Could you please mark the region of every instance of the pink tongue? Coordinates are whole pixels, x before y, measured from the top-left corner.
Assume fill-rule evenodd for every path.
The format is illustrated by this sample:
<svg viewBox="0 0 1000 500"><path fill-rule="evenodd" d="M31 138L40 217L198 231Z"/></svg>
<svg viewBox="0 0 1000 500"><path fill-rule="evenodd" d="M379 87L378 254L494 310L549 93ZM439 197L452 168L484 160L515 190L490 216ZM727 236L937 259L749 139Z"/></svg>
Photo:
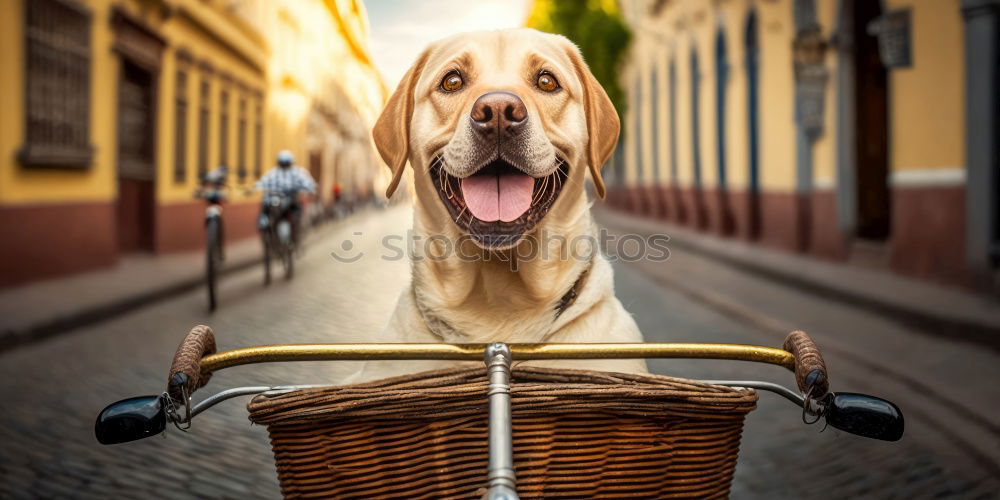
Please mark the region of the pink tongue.
<svg viewBox="0 0 1000 500"><path fill-rule="evenodd" d="M462 179L461 184L463 195L467 206L475 217L486 222L500 221L507 222L515 220L527 211L530 206L535 179L525 174L506 174L501 176L491 175L478 175Z"/></svg>

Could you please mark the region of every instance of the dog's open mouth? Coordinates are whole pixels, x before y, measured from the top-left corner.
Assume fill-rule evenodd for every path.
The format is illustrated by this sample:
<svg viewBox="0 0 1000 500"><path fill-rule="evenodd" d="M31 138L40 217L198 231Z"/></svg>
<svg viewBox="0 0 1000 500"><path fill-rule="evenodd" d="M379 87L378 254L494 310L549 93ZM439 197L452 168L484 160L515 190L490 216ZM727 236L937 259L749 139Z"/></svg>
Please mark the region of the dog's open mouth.
<svg viewBox="0 0 1000 500"><path fill-rule="evenodd" d="M546 215L560 193L567 176L566 161L557 158L557 168L549 175L539 178L531 177L502 159L494 160L469 177L459 178L452 176L445 169L441 157L432 162L430 169L431 177L442 201L457 225L468 234L482 247L488 250L504 250L512 247Z"/></svg>

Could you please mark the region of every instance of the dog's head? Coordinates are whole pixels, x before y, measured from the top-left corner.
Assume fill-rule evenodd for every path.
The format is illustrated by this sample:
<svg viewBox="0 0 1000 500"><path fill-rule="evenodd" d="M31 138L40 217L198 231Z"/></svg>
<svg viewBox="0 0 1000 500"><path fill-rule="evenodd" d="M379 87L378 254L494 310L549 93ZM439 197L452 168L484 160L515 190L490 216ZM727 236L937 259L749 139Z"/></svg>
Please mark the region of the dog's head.
<svg viewBox="0 0 1000 500"><path fill-rule="evenodd" d="M615 147L620 128L619 119L608 96L586 66L576 46L563 37L525 29L460 34L437 42L425 50L400 82L373 128L374 142L393 175L387 194L392 196L408 159L415 168L417 198L439 198L429 209L441 212L485 250L509 249L536 226L562 198L582 198L585 166L589 166L598 195L604 196L604 186L599 171Z"/></svg>

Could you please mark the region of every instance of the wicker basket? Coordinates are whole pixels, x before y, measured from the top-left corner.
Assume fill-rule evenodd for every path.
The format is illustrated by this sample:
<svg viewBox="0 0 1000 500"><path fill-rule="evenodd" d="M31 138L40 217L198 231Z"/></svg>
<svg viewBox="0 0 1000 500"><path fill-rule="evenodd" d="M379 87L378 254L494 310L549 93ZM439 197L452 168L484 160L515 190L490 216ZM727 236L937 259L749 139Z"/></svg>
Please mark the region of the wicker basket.
<svg viewBox="0 0 1000 500"><path fill-rule="evenodd" d="M691 380L651 375L641 376L588 371L514 367L512 396L515 463L520 498L611 498L726 497L735 468L744 416L756 407L756 392L710 385ZM485 490L487 466L487 407L485 369L462 368L429 372L359 385L303 390L275 396L258 396L249 403L251 421L268 426L283 494L288 497L442 499L481 497Z"/></svg>

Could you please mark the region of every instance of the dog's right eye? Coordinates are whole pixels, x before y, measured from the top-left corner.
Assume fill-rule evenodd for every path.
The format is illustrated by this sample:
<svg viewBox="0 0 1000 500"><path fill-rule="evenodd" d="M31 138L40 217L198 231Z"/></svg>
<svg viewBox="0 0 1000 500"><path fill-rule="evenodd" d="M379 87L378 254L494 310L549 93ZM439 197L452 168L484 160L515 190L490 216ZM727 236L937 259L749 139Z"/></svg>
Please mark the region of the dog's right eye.
<svg viewBox="0 0 1000 500"><path fill-rule="evenodd" d="M454 92L462 88L464 82L460 73L456 71L452 71L445 75L440 84L441 91L450 92Z"/></svg>

